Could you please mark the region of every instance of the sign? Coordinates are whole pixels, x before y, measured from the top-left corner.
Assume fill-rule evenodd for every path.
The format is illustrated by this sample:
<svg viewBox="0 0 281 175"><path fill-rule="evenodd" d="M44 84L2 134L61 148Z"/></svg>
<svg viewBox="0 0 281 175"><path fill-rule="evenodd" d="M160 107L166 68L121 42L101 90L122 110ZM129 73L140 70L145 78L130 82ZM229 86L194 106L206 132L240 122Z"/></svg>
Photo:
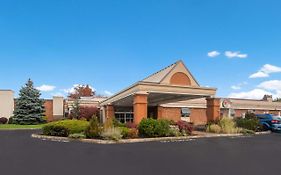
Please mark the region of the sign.
<svg viewBox="0 0 281 175"><path fill-rule="evenodd" d="M224 99L222 102L222 107L225 108L230 108L232 103L229 99Z"/></svg>

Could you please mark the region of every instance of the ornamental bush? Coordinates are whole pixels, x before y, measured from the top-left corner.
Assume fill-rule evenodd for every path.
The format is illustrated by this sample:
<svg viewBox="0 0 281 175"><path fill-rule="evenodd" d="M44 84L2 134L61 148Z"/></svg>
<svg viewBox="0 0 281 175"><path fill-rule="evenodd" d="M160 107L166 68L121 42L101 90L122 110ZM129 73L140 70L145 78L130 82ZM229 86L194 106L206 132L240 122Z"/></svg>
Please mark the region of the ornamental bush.
<svg viewBox="0 0 281 175"><path fill-rule="evenodd" d="M261 127L259 123L259 121L256 117L254 118L237 118L235 121L237 126L245 129L254 131L258 131Z"/></svg>
<svg viewBox="0 0 281 175"><path fill-rule="evenodd" d="M113 140L117 141L121 139L122 137L121 129L116 127L111 127L113 128L105 128L103 132L101 133L101 137L106 140Z"/></svg>
<svg viewBox="0 0 281 175"><path fill-rule="evenodd" d="M207 127L207 132L214 133L221 133L221 127L217 124L209 124Z"/></svg>
<svg viewBox="0 0 281 175"><path fill-rule="evenodd" d="M1 117L0 120L0 124L6 124L8 121L8 119L4 117Z"/></svg>
<svg viewBox="0 0 281 175"><path fill-rule="evenodd" d="M90 123L88 127L86 128L85 132L86 138L99 138L101 137L102 129L103 131L101 124L99 123L97 118L95 117L93 117L90 121Z"/></svg>
<svg viewBox="0 0 281 175"><path fill-rule="evenodd" d="M172 133L171 132L169 124L169 121L165 120L157 120L150 118L146 119L143 119L140 123L138 127L139 131L139 135L142 137L163 137L168 136Z"/></svg>
<svg viewBox="0 0 281 175"><path fill-rule="evenodd" d="M43 127L43 133L44 135L53 136L64 137L68 137L69 135L69 131L66 127L62 126L54 125L47 125Z"/></svg>
<svg viewBox="0 0 281 175"><path fill-rule="evenodd" d="M180 132L184 134L190 135L192 134L193 128L192 124L189 123L185 121L179 121L175 124L178 126Z"/></svg>
<svg viewBox="0 0 281 175"><path fill-rule="evenodd" d="M118 128L121 130L121 134L123 139L128 139L137 138L138 136L138 130L135 128L120 127Z"/></svg>
<svg viewBox="0 0 281 175"><path fill-rule="evenodd" d="M80 120L62 120L60 121L52 122L47 124L42 128L43 130L43 134L46 135L55 135L51 133L63 132L61 133L68 131L68 135L67 133L66 138L69 134L80 133L85 132L86 128L89 126L89 122ZM60 134L60 133L56 136L64 136L64 134ZM63 131L60 131L61 130Z"/></svg>

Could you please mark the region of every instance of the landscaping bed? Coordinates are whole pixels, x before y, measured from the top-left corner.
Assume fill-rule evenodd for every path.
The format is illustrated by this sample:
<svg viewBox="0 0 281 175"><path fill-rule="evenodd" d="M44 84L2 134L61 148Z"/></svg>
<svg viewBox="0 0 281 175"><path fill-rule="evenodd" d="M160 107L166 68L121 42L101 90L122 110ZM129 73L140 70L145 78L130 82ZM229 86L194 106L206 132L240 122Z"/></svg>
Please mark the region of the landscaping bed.
<svg viewBox="0 0 281 175"><path fill-rule="evenodd" d="M166 120L145 119L141 121L138 126L133 123L128 123L124 124L114 119L109 119L103 124L100 123L96 117L93 117L89 122L85 120L63 120L49 123L43 126L42 130L44 136L66 137L74 139L94 139L103 140L116 141L132 139L138 139L166 137L175 137L188 136L192 135L193 128L192 124L182 121L177 122L177 123Z"/></svg>
<svg viewBox="0 0 281 175"><path fill-rule="evenodd" d="M238 127L235 120L225 117L218 121L206 125L206 131L193 131L193 125L184 121L174 122L166 120L143 119L138 126L132 123L128 123L124 124L114 119L109 119L102 125L95 116L90 121L82 120L65 120L53 122L44 125L42 129L44 135L37 135L35 134L31 137L43 139L61 141L66 141L79 140L83 142L103 144L124 143L132 143L158 141L171 141L186 140L198 138L215 137L237 137L245 135L252 135L256 134L256 131L244 128ZM241 123L250 123L250 128L255 128L252 122L245 121ZM245 127L249 125L242 125ZM267 134L267 132L261 134Z"/></svg>

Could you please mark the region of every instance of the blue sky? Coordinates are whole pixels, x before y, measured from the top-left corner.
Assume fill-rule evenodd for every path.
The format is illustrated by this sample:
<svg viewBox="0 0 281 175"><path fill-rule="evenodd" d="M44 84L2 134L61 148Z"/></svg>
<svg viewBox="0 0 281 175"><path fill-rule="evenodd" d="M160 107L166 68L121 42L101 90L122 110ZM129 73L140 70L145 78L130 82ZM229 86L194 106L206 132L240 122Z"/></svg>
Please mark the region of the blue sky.
<svg viewBox="0 0 281 175"><path fill-rule="evenodd" d="M16 0L0 0L0 89L13 89L16 93L29 77L34 81L36 86L43 86L43 96L48 98L54 95L63 94L75 84L89 84L94 87L99 94L108 94L117 92L122 89L156 71L178 60L182 59L202 86L218 87L218 92L217 96L224 97L230 96L240 98L259 98L265 93L273 94L274 97L281 96L281 15L280 11L281 2L274 0L240 0L231 1L219 0L206 1L200 0L163 0L159 1L143 0L104 0L100 1L88 0L30 0L26 1Z"/></svg>

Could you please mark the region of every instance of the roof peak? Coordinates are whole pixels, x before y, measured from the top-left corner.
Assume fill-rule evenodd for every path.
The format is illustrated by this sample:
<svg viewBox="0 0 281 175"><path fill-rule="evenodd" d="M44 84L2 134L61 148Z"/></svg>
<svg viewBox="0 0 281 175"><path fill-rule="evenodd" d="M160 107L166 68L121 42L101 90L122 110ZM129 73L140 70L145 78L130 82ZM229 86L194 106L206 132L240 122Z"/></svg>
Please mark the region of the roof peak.
<svg viewBox="0 0 281 175"><path fill-rule="evenodd" d="M175 62L174 63L169 65L170 66L167 66L160 70L150 75L142 80L142 81L147 82L153 81L152 79L156 76L158 75L162 77L164 75L165 75L171 71L172 69L173 68L178 64L182 62L183 64L183 61L181 60L179 60ZM162 72L163 74L162 76L158 74L161 74Z"/></svg>

